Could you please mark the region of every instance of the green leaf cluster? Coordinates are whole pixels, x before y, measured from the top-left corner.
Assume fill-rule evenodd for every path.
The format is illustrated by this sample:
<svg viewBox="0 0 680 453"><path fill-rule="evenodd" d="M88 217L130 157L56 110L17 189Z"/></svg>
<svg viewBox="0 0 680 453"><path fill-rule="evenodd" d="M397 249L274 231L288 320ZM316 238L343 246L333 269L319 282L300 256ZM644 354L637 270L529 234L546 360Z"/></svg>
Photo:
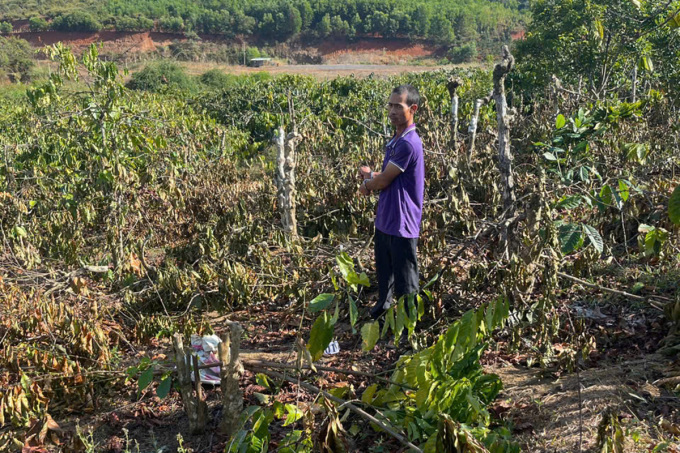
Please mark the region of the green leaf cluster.
<svg viewBox="0 0 680 453"><path fill-rule="evenodd" d="M269 451L269 443L271 439L270 426L275 419L284 420L283 426L285 427L293 425L306 415L294 404L286 404L276 401L271 408L256 406L251 406L245 409L241 415L240 428L227 445L225 452L230 453L265 453ZM294 429L288 432L279 443L278 451L285 453L312 453L312 441L307 430ZM249 429L246 427L250 424Z"/></svg>
<svg viewBox="0 0 680 453"><path fill-rule="evenodd" d="M366 286L371 286L368 277L365 272L359 274L355 271L353 259L345 252L343 252L335 257L342 276L349 286L356 292L358 289L359 285Z"/></svg>
<svg viewBox="0 0 680 453"><path fill-rule="evenodd" d="M0 36L0 73L6 73L12 81L21 81L25 82L29 80L31 75L31 71L34 67L33 50L28 42L22 39L11 37L6 37Z"/></svg>
<svg viewBox="0 0 680 453"><path fill-rule="evenodd" d="M141 394L154 380L154 375L155 367L160 365L158 361L153 361L147 357L143 357L140 361L138 365L129 367L126 371L127 379L132 380L137 379L138 387L138 398ZM159 384L156 390L156 395L161 399L166 397L171 389L173 380L171 372L169 371L163 373L159 380Z"/></svg>
<svg viewBox="0 0 680 453"><path fill-rule="evenodd" d="M147 65L141 71L135 72L130 80L127 84L128 88L153 92L160 92L168 90L192 91L197 87L192 78L187 75L185 71L179 64L170 61L162 60Z"/></svg>
<svg viewBox="0 0 680 453"><path fill-rule="evenodd" d="M660 257L662 253L664 245L666 244L669 238L669 233L666 229L645 224L640 224L638 227L639 236L638 237L638 242L640 250L646 258L656 257Z"/></svg>
<svg viewBox="0 0 680 453"><path fill-rule="evenodd" d="M588 239L591 245L601 254L604 249L604 242L597 229L589 225L585 224L564 223L558 222L558 230L562 253L566 255L571 253L581 248L584 243L584 239Z"/></svg>
<svg viewBox="0 0 680 453"><path fill-rule="evenodd" d="M314 361L319 360L332 340L334 327L340 317L340 298L336 299L336 294L324 293L314 298L308 305L308 312L313 313L324 311L313 323L307 347ZM366 273L357 274L353 260L345 251L336 256L336 262L340 270L340 274L346 285L345 291L339 292L347 298L350 323L353 330L358 318L358 310L355 299L351 294L357 292L360 286L370 286ZM331 270L331 277L335 290L340 291L337 279ZM332 316L327 310L331 305L335 301L335 310ZM371 335L372 347L376 343L377 337L373 340ZM362 329L362 337L364 332L365 325Z"/></svg>
<svg viewBox="0 0 680 453"><path fill-rule="evenodd" d="M381 413L390 423L403 427L412 441L422 443L425 452L436 452L437 439L440 428L439 421L442 416L475 429L476 436L483 440L487 438L489 431L490 416L486 407L500 392L502 385L498 376L483 373L479 360L487 345L483 340L494 330L503 326L509 314L509 303L502 297L490 303L482 305L479 309L466 312L460 319L450 325L446 332L442 334L433 346L400 359L391 378L394 383L380 389L377 385L368 388L362 396L362 401L382 408Z"/></svg>
<svg viewBox="0 0 680 453"><path fill-rule="evenodd" d="M680 224L680 185L674 189L669 199L668 207L668 211L671 222L677 225Z"/></svg>

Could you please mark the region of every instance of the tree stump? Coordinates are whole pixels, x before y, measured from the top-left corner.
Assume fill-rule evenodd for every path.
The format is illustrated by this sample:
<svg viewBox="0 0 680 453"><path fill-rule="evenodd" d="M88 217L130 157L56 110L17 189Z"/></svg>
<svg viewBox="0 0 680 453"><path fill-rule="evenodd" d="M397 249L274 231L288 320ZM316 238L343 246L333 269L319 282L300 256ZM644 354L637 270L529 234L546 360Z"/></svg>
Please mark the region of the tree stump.
<svg viewBox="0 0 680 453"><path fill-rule="evenodd" d="M239 324L234 322L227 323L227 331L221 338L222 342L218 346L218 352L221 365L221 384L223 409L220 430L225 435L230 436L234 435L238 429L238 425L241 412L243 408L243 396L239 386L240 377L243 371L243 368L239 358L241 337L243 330Z"/></svg>
<svg viewBox="0 0 680 453"><path fill-rule="evenodd" d="M198 367L197 358L193 357L190 350L185 351L180 333L173 334L173 344L175 355L180 391L184 408L189 420L189 425L190 431L194 434L199 434L204 432L207 424L207 404L202 399L202 389ZM192 367L192 361L195 375L196 387L196 395L194 396L191 377Z"/></svg>
<svg viewBox="0 0 680 453"><path fill-rule="evenodd" d="M449 92L451 99L452 130L452 146L455 151L458 146L458 121L459 99L457 92L458 86L459 88L462 83L461 79L450 77L447 83L447 88Z"/></svg>

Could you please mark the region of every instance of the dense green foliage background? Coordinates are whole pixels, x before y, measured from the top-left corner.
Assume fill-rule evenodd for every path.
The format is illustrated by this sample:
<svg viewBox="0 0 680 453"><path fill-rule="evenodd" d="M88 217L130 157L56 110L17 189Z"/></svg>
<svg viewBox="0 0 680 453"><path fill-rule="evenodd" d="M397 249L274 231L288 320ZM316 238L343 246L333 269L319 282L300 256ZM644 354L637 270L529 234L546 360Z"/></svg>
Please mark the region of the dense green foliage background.
<svg viewBox="0 0 680 453"><path fill-rule="evenodd" d="M283 41L299 36L323 38L336 37L352 38L358 36L404 37L415 39L425 39L448 45L508 41L511 33L522 24L526 3L514 1L499 2L491 0L467 0L456 2L433 0L416 4L407 1L355 0L339 3L327 0L264 0L245 2L230 0L185 2L180 0L151 1L108 0L104 3L74 2L55 3L9 2L0 6L0 20L35 18L39 16L52 20L47 28L74 31L95 31L103 26L124 31L160 30L170 32L190 32L222 35L229 38L237 35L256 36L270 42ZM45 24L34 19L30 26L36 31L46 28Z"/></svg>
<svg viewBox="0 0 680 453"><path fill-rule="evenodd" d="M576 1L538 0L532 4L532 22L525 39L517 42L518 60L523 69L521 76L528 84L543 86L554 76L568 84L586 89L600 97L631 91L631 86L634 70L638 84L647 85L653 82L661 84L665 90L676 92L680 75L680 38L677 31L678 2L656 1L639 2L624 0L580 2Z"/></svg>
<svg viewBox="0 0 680 453"><path fill-rule="evenodd" d="M24 40L13 38L7 38L0 36L0 79L7 77L12 81L26 81L29 79L31 70L34 65L33 50L28 42Z"/></svg>

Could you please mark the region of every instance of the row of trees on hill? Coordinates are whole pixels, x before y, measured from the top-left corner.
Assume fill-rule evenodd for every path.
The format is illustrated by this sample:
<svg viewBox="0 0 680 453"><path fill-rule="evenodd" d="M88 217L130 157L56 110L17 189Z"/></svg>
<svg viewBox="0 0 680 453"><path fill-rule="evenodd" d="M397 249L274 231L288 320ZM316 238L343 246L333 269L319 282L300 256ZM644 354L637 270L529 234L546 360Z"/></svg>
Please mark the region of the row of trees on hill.
<svg viewBox="0 0 680 453"><path fill-rule="evenodd" d="M108 0L105 5L87 6L69 11L44 10L36 6L29 25L34 32L52 29L64 31L97 31L103 28L131 31L157 30L171 32L188 32L225 35L256 35L271 41L284 41L301 34L310 37L354 37L358 35L376 35L386 37L405 37L430 40L443 44L466 41L489 40L508 40L510 32L521 23L525 2L495 2L487 0L468 0L458 3L431 0L416 4L402 0L351 0L347 2L334 2L327 0L261 0L244 3L231 0L203 0L192 2L176 0ZM12 11L0 11L0 18L13 18Z"/></svg>

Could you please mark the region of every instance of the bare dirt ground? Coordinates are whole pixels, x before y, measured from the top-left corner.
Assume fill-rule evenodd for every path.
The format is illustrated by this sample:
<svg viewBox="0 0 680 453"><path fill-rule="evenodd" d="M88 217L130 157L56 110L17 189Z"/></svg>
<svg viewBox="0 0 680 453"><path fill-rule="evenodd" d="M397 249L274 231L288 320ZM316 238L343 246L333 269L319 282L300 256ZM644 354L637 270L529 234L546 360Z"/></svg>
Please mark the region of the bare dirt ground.
<svg viewBox="0 0 680 453"><path fill-rule="evenodd" d="M564 375L560 377L546 376L538 369L512 365L487 367L487 371L499 374L504 384L504 390L495 407L496 412L513 426L515 437L524 447L524 451L547 453L592 452L597 451L597 432L604 413L614 410L625 428L625 452L642 452L653 451L663 433L661 428L650 423L650 419L658 418L664 412L668 418L669 402L677 407L678 399L654 384L668 367L668 360L655 354L634 360L608 364Z"/></svg>
<svg viewBox="0 0 680 453"><path fill-rule="evenodd" d="M336 77L353 75L359 77L366 77L371 75L382 76L387 76L413 72L423 72L441 69L442 66L393 65L357 64L332 64L310 65L270 65L257 68L209 63L183 63L188 73L194 75L199 75L211 69L218 69L228 74L242 75L266 72L273 75L292 74L310 75L320 79L331 79Z"/></svg>
<svg viewBox="0 0 680 453"><path fill-rule="evenodd" d="M613 413L624 431L624 453L641 452L680 453L680 445L670 440L668 429L677 429L680 398L658 383L674 367L671 359L658 354L632 354L618 350L621 360L607 359L587 364L579 373L529 367L520 356L490 352L485 356L485 371L501 376L504 390L491 408L497 424L507 426L523 452L542 453L601 452L597 447L598 429L604 414ZM206 435L195 436L188 433L187 422L178 394L174 391L167 399L159 400L149 388L141 398L137 398L133 382L128 403L119 399L115 405L101 411L94 419L86 422L87 427L94 430L93 440L101 451L120 452L126 435L140 443L140 451L157 451L161 446L175 452L179 446L176 433L182 434L184 446L203 453L224 451L227 439L217 435L217 424L221 416L221 392L219 387L206 387L205 393L209 408L211 424ZM294 344L300 316L287 311L262 307L228 315L208 314L209 321L219 336L226 319L239 321L245 328L242 359L247 360L262 360L293 364L295 360ZM396 350L382 340L371 353L362 352L347 326L338 337L341 352L321 359L322 365L368 372L388 368L407 348ZM321 371L311 382L326 390L342 387L359 394L372 383L370 379ZM255 373L247 369L240 383L246 405L259 405L257 393L268 393L266 389L258 384ZM294 385L284 384L275 398L283 403L312 402L316 396ZM172 356L168 339L145 351L148 356L161 353ZM276 422L271 427L273 451L286 429ZM391 438L383 440L383 451L404 452L404 448ZM372 431L361 441L371 446L379 434ZM354 452L367 451L354 445Z"/></svg>
<svg viewBox="0 0 680 453"><path fill-rule="evenodd" d="M16 33L17 37L24 39L36 47L40 47L61 42L71 47L77 52L94 43L103 43L104 49L117 52L144 53L154 51L160 45L168 45L174 40L187 40L181 35L166 33L148 32L140 33L105 31L95 33L83 32L64 32L51 31L38 33L28 32Z"/></svg>
<svg viewBox="0 0 680 453"><path fill-rule="evenodd" d="M368 38L352 42L329 40L318 46L318 50L327 64L351 64L359 62L367 62L379 64L407 64L417 59L432 58L436 57L436 48L420 43L412 43L406 40L391 39L391 40Z"/></svg>

